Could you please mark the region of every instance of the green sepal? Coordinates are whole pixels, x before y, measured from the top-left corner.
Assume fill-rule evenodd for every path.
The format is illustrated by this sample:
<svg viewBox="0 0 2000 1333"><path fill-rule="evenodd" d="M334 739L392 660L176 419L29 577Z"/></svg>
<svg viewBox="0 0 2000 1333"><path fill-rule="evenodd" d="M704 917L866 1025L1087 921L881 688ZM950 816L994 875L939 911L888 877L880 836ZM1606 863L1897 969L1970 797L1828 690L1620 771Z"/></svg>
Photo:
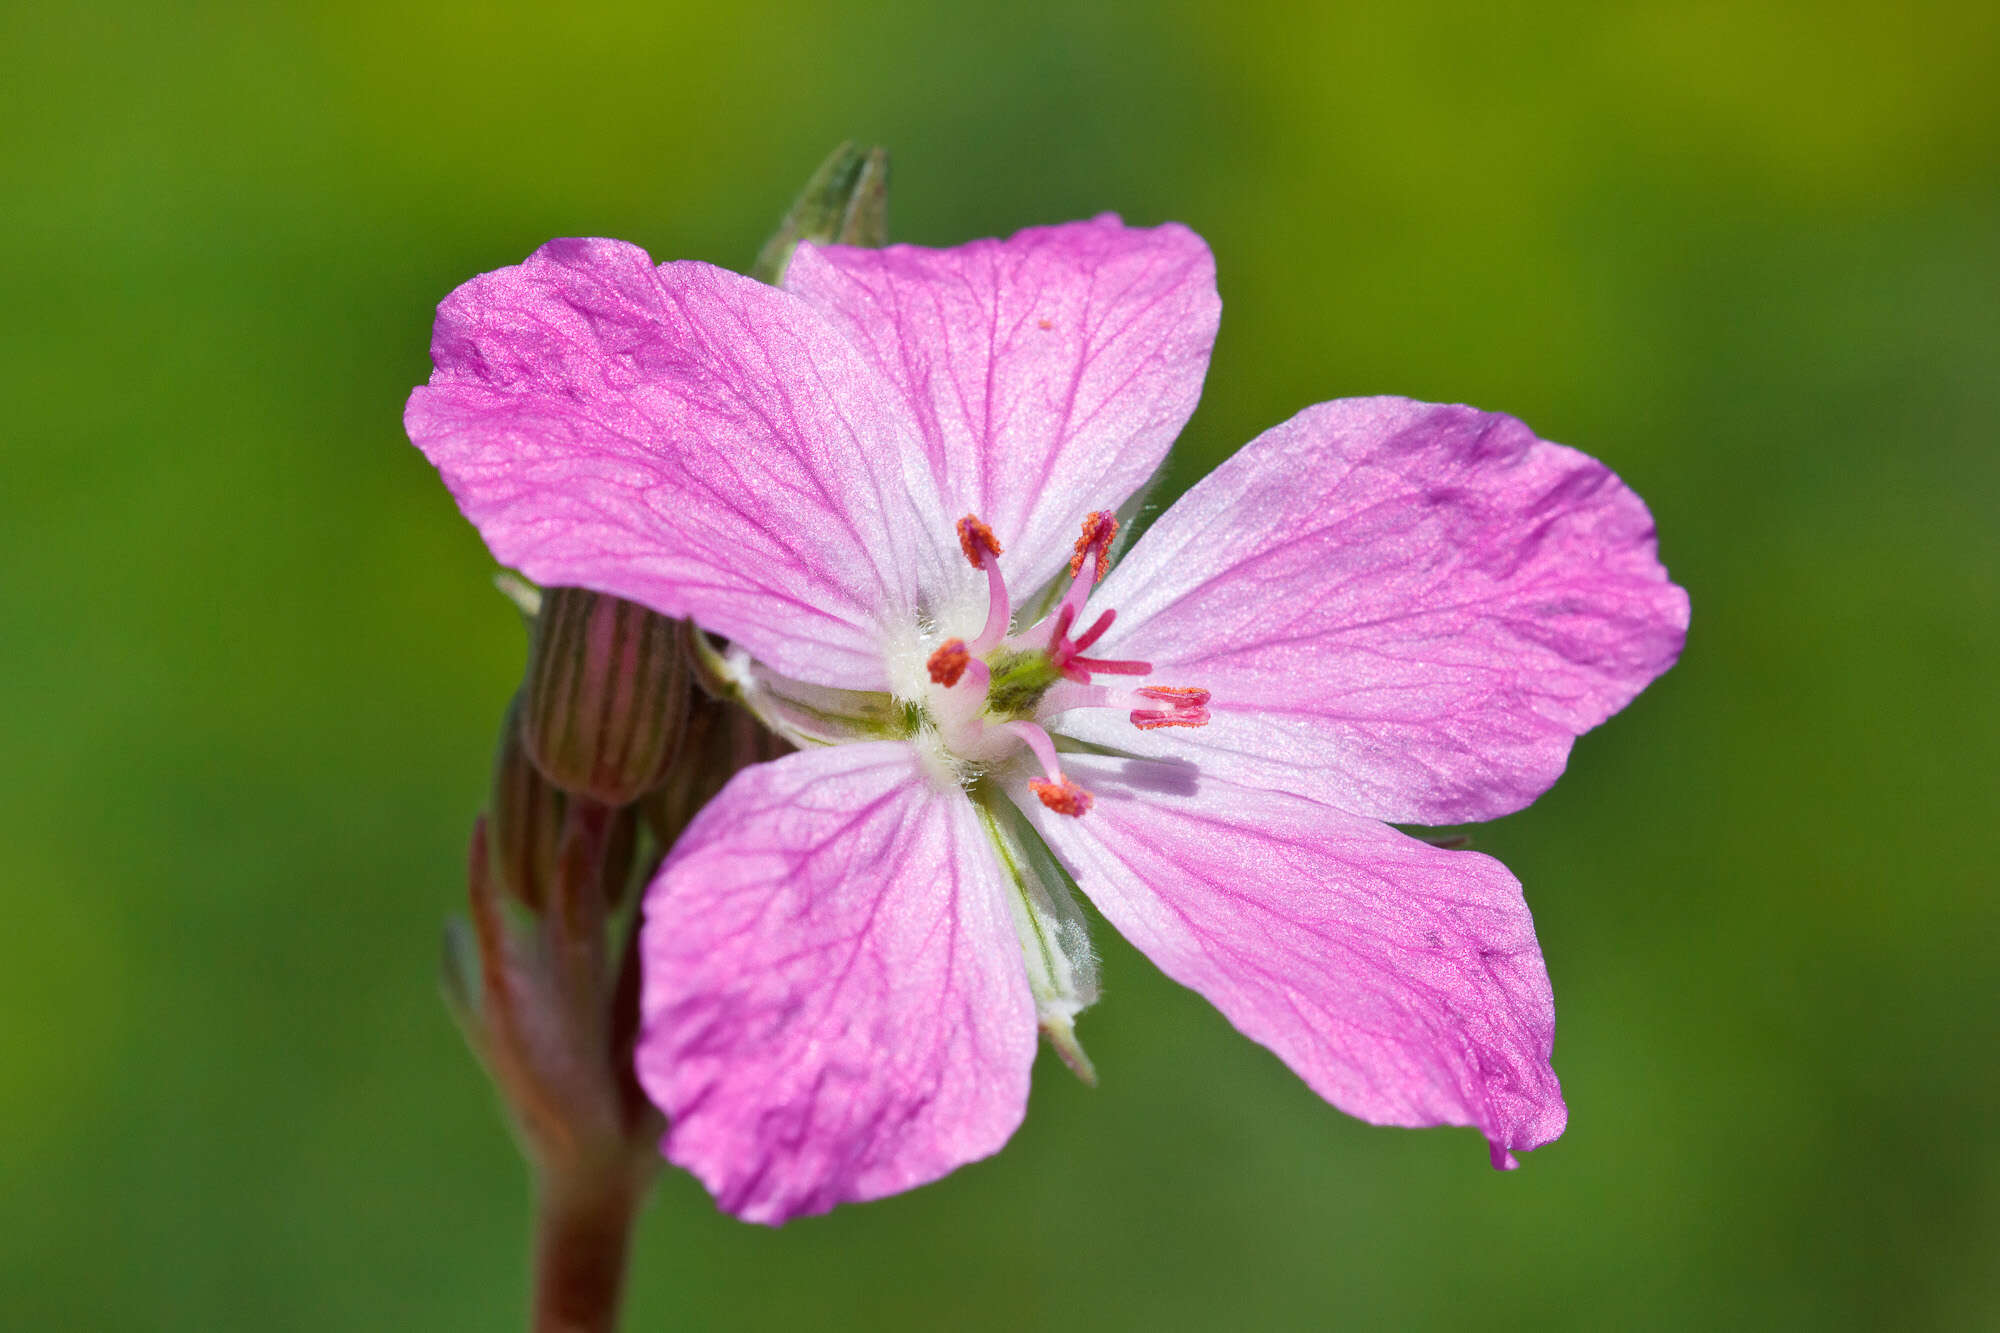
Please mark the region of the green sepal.
<svg viewBox="0 0 2000 1333"><path fill-rule="evenodd" d="M842 143L818 168L761 251L747 275L774 286L780 285L798 242L876 247L886 245L889 165L887 150L879 146L863 148L851 141Z"/></svg>
<svg viewBox="0 0 2000 1333"><path fill-rule="evenodd" d="M1040 1029L1059 1057L1083 1083L1094 1087L1097 1073L1073 1030L1075 1017L1098 997L1098 969L1074 880L995 781L987 777L974 785L969 793L1010 890L1009 907L1022 950Z"/></svg>

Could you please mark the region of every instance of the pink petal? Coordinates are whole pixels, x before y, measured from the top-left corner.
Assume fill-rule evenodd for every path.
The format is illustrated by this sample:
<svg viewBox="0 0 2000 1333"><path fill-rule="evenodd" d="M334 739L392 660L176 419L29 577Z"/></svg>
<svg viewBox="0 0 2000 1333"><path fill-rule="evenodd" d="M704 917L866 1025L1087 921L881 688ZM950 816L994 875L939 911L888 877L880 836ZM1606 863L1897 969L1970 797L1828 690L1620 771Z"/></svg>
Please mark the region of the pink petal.
<svg viewBox="0 0 2000 1333"><path fill-rule="evenodd" d="M1237 787L1175 764L1066 755L1065 770L1097 799L1079 819L1053 815L1024 792L1016 799L1106 918L1170 976L1205 996L1246 1035L1272 1049L1320 1095L1350 1114L1381 1125L1475 1125L1489 1138L1496 1165L1512 1165L1509 1152L1542 1146L1561 1134L1567 1115L1550 1062L1554 1013L1549 983L1519 884L1500 863L1478 853L1442 851L1389 828L1283 792Z"/></svg>
<svg viewBox="0 0 2000 1333"><path fill-rule="evenodd" d="M1657 561L1653 522L1642 502L1598 461L1538 438L1511 416L1376 397L1319 404L1258 438L1191 490L1144 535L1092 600L1120 614L1094 655L1150 661L1153 683L1207 688L1212 694L1209 726L1138 733L1114 713L1071 713L1061 730L1143 754L1182 754L1215 776L1298 791L1355 813L1398 822L1447 823L1487 819L1524 807L1560 776L1574 737L1605 720L1675 661L1684 640L1689 600Z"/></svg>
<svg viewBox="0 0 2000 1333"><path fill-rule="evenodd" d="M1114 510L1152 474L1197 403L1221 309L1211 254L1198 235L1176 224L1137 230L1106 214L1091 221L1039 228L943 250L901 245L881 250L802 246L787 271L785 286L825 310L910 397L950 512L977 514L993 529L1005 550L1003 569L1014 588L1030 591L1067 560L1081 521L1092 509Z"/></svg>
<svg viewBox="0 0 2000 1333"><path fill-rule="evenodd" d="M700 1177L726 1212L767 1224L913 1188L999 1150L1024 1116L1037 1021L998 863L967 798L930 780L913 746L875 741L802 752L741 771L689 827L645 899L639 1078L670 1121L665 1154Z"/></svg>
<svg viewBox="0 0 2000 1333"><path fill-rule="evenodd" d="M543 583L585 586L633 599L669 615L690 615L790 675L833 686L881 688L881 640L917 616L919 603L971 583L948 516L933 491L915 425L897 393L824 318L799 299L704 263L653 264L639 248L604 240L555 240L519 266L484 275L457 289L440 307L432 351L436 373L410 396L405 423L500 561Z"/></svg>

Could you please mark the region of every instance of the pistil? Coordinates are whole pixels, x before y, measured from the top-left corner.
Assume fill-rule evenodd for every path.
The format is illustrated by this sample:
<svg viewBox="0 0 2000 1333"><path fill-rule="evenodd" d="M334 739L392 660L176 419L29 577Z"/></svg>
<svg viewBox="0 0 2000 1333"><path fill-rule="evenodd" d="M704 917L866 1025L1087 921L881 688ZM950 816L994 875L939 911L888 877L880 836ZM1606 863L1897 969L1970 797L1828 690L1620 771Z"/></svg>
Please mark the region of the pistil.
<svg viewBox="0 0 2000 1333"><path fill-rule="evenodd" d="M1067 680L1086 684L1092 674L1145 675L1152 669L1148 663L1088 658L1081 654L1114 623L1115 611L1108 609L1075 641L1067 639L1068 631L1082 613L1092 588L1107 575L1109 568L1109 549L1118 529L1115 517L1108 511L1094 511L1085 518L1070 564L1072 582L1053 618L1054 627L1047 645L1052 663Z"/></svg>

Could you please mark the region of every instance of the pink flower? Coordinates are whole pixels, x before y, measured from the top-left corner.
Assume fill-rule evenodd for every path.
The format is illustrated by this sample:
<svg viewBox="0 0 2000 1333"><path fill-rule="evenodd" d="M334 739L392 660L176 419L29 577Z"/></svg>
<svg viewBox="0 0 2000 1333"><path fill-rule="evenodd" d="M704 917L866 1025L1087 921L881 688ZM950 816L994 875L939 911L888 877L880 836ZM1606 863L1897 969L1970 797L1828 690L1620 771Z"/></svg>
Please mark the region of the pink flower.
<svg viewBox="0 0 2000 1333"><path fill-rule="evenodd" d="M1324 403L1263 434L1185 495L1113 565L1117 513L1153 473L1196 402L1220 313L1209 252L1185 227L1133 229L1104 217L945 250L800 248L780 291L701 263L660 264L616 241L564 240L460 288L439 309L431 383L412 394L406 422L498 559L547 584L582 585L692 619L731 643L724 669L745 702L803 750L741 772L689 827L646 897L640 1078L672 1123L664 1148L740 1217L768 1223L910 1188L998 1150L1023 1118L1038 1027L1084 1072L1072 1020L1095 997L1095 969L1072 883L1131 941L1344 1111L1379 1124L1477 1126L1499 1166L1560 1134L1567 1115L1552 1068L1551 990L1518 883L1496 860L1411 839L1383 822L1459 823L1519 810L1558 777L1574 737L1605 720L1676 659L1688 605L1659 564L1647 509L1606 467L1501 415L1384 397Z"/></svg>

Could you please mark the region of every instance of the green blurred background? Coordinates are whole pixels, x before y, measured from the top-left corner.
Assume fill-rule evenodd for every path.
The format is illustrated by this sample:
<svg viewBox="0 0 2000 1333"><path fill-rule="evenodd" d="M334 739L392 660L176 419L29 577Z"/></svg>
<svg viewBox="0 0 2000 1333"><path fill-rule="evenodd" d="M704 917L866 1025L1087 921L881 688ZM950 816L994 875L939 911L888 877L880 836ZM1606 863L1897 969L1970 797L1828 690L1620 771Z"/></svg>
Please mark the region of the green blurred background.
<svg viewBox="0 0 2000 1333"><path fill-rule="evenodd" d="M492 1329L519 1323L527 1187L506 1130L434 991L439 925L460 901L464 838L523 645L482 549L398 424L444 293L555 235L601 234L740 267L827 148L848 135L892 146L896 236L938 245L1103 210L1194 225L1216 250L1226 313L1205 399L1172 465L1182 487L1257 431L1324 397L1391 392L1502 409L1607 460L1648 499L1695 618L1685 662L1576 752L1567 778L1531 810L1478 833L1526 882L1559 997L1569 1134L1503 1177L1470 1131L1384 1131L1343 1118L1104 930L1108 997L1083 1025L1103 1086L1087 1091L1044 1057L1027 1126L1001 1155L917 1193L768 1232L721 1217L689 1177L665 1177L640 1236L629 1328L1967 1328L2000 1326L2000 921L1993 866L2000 592L2000 31L1992 5L1098 5L1019 0L1003 6L641 5L9 5L0 11L0 396L0 672L9 720L0 790L0 1308L18 1329Z"/></svg>

